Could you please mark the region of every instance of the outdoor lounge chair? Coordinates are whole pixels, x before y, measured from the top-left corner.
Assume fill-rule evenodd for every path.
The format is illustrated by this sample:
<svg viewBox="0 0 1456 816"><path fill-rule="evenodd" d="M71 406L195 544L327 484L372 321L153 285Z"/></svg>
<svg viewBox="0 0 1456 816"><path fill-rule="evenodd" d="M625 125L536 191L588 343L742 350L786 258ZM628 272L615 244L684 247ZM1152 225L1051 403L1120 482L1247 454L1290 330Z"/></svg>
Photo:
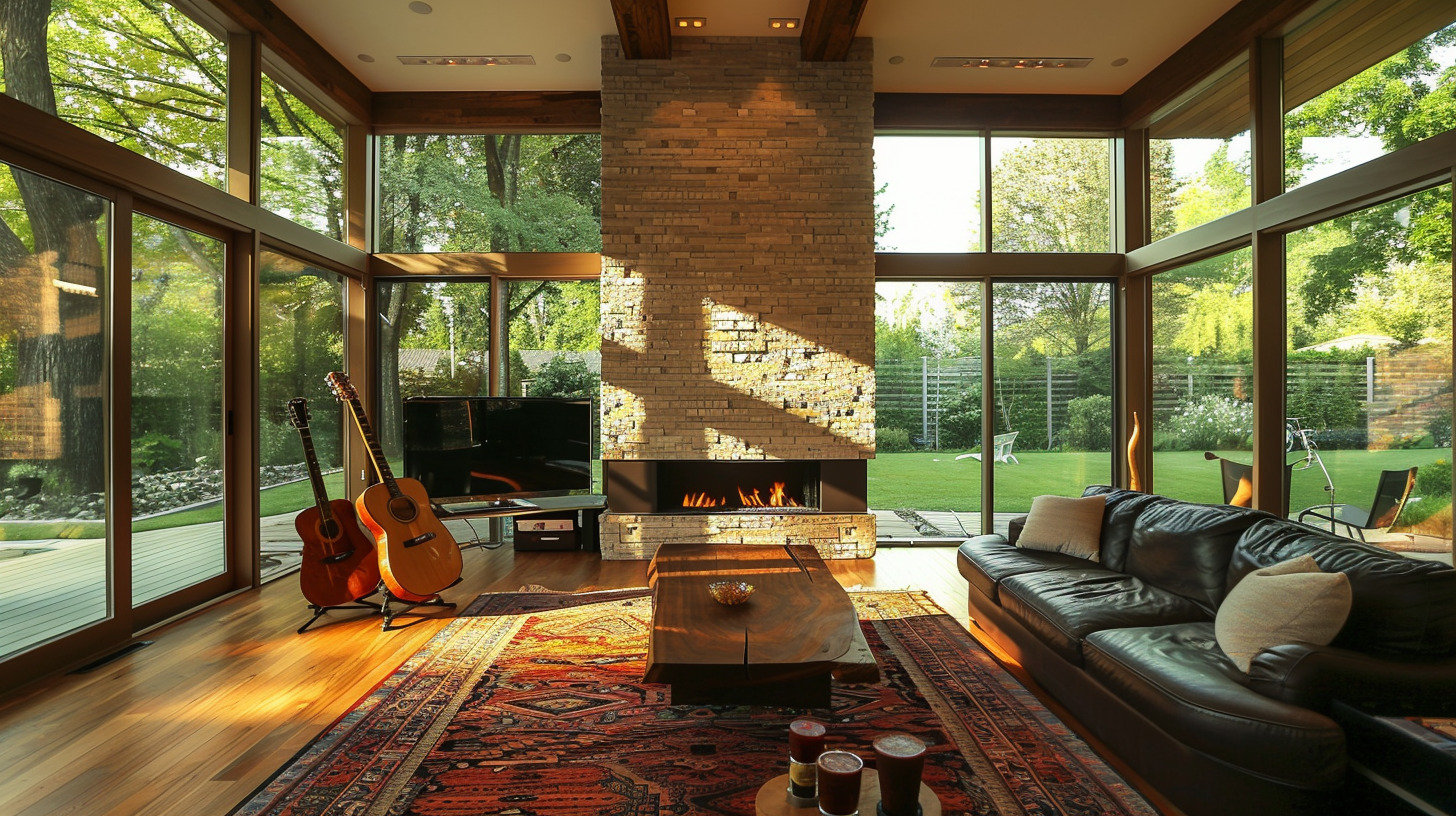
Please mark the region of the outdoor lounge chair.
<svg viewBox="0 0 1456 816"><path fill-rule="evenodd" d="M1219 461L1224 503L1234 506L1252 507L1252 466L1223 458L1212 452L1204 451L1204 458L1211 461L1215 460ZM1284 500L1282 517L1288 518L1289 512L1289 496L1293 464L1285 465L1284 484Z"/></svg>
<svg viewBox="0 0 1456 816"><path fill-rule="evenodd" d="M1330 522L1331 533L1337 523L1354 532L1360 541L1365 541L1364 531L1386 530L1393 525L1410 496L1418 468L1413 466L1407 470L1390 470L1381 472L1375 495L1368 511L1349 504L1319 505L1302 510L1296 519L1302 523L1308 517Z"/></svg>
<svg viewBox="0 0 1456 816"><path fill-rule="evenodd" d="M1011 432L1002 434L998 434L993 437L993 462L1005 464L1019 464L1019 460L1012 453L1014 442L1019 432ZM980 462L981 453L960 454L955 459L972 458Z"/></svg>

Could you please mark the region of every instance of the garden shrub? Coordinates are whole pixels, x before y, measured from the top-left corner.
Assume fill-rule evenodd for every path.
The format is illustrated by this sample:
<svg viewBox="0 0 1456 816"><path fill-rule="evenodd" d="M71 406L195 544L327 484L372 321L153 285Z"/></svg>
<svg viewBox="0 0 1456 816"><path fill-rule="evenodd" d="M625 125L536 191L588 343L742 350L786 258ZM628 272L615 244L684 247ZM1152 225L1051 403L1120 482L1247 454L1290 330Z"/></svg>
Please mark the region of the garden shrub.
<svg viewBox="0 0 1456 816"><path fill-rule="evenodd" d="M184 444L172 437L155 431L148 431L132 442L132 466L144 473L154 473L182 467L184 459Z"/></svg>
<svg viewBox="0 0 1456 816"><path fill-rule="evenodd" d="M940 418L940 440L942 448L967 448L979 443L981 427L982 407L982 391L980 385L976 384L960 392L950 399L941 403L942 411Z"/></svg>
<svg viewBox="0 0 1456 816"><path fill-rule="evenodd" d="M1113 414L1112 397L1104 395L1094 395L1071 400L1068 404L1067 424L1061 435L1061 449L1069 451L1108 451L1111 445Z"/></svg>
<svg viewBox="0 0 1456 816"><path fill-rule="evenodd" d="M1177 450L1233 450L1245 447L1247 439L1252 430L1253 404L1217 395L1206 395L1180 407L1169 420L1167 431L1159 434L1159 448Z"/></svg>
<svg viewBox="0 0 1456 816"><path fill-rule="evenodd" d="M1443 412L1432 420L1428 427L1434 447L1451 447L1452 441L1452 423L1450 414Z"/></svg>
<svg viewBox="0 0 1456 816"><path fill-rule="evenodd" d="M904 452L912 449L908 431L902 428L877 428L875 435L877 452Z"/></svg>
<svg viewBox="0 0 1456 816"><path fill-rule="evenodd" d="M1315 431L1311 436L1317 447L1323 450L1366 450L1369 446L1368 433L1364 427L1356 428L1337 428ZM1302 451L1302 447L1296 444L1295 449Z"/></svg>
<svg viewBox="0 0 1456 816"><path fill-rule="evenodd" d="M1418 470L1414 489L1416 494L1423 497L1449 497L1452 489L1452 465L1449 460L1439 459L1422 466Z"/></svg>

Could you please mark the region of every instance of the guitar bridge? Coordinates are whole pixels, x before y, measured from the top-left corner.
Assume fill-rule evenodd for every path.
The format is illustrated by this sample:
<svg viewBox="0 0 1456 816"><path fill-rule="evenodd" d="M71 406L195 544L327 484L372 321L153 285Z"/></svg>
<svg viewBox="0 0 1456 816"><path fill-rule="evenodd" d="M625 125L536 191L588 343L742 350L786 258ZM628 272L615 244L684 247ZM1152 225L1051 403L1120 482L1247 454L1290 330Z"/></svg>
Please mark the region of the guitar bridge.
<svg viewBox="0 0 1456 816"><path fill-rule="evenodd" d="M354 555L355 550L350 550L345 552L332 555L320 559L321 563L328 564L333 564L345 562Z"/></svg>
<svg viewBox="0 0 1456 816"><path fill-rule="evenodd" d="M437 537L435 532L429 532L409 539L404 542L403 547L408 548L414 547L428 542Z"/></svg>

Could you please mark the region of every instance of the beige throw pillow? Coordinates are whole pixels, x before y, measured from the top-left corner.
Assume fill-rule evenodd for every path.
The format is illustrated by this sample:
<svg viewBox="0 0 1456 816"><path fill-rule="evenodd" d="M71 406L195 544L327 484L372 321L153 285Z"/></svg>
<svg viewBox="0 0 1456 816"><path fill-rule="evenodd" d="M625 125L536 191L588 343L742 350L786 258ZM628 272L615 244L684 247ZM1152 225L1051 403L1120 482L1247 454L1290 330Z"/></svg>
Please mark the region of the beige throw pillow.
<svg viewBox="0 0 1456 816"><path fill-rule="evenodd" d="M1350 613L1352 594L1348 577L1342 573L1323 573L1311 555L1306 555L1251 572L1236 585L1219 607L1215 622L1215 634L1218 645L1242 671L1248 672L1253 658L1260 650L1278 645L1297 642L1321 645L1328 645L1342 628Z"/></svg>
<svg viewBox="0 0 1456 816"><path fill-rule="evenodd" d="M1106 499L1100 495L1076 498L1045 495L1034 498L1022 532L1016 542L1017 546L1028 549L1057 552L1097 561L1100 554L1100 538Z"/></svg>

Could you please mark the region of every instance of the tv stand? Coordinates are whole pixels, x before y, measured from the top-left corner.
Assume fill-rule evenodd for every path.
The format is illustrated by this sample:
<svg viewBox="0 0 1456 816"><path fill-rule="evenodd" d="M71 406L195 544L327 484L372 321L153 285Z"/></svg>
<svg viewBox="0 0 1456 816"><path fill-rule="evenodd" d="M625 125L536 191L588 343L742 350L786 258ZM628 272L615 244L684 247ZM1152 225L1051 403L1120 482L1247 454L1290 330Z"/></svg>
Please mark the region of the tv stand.
<svg viewBox="0 0 1456 816"><path fill-rule="evenodd" d="M597 518L605 508L605 495L571 495L566 496L536 498L531 500L519 499L503 499L456 503L446 506L435 505L436 514L441 520L478 518L495 519L528 516L575 516L579 518L577 530L585 549L598 549ZM477 542L477 545L498 546L497 542ZM493 536L499 535L499 528L494 528Z"/></svg>

